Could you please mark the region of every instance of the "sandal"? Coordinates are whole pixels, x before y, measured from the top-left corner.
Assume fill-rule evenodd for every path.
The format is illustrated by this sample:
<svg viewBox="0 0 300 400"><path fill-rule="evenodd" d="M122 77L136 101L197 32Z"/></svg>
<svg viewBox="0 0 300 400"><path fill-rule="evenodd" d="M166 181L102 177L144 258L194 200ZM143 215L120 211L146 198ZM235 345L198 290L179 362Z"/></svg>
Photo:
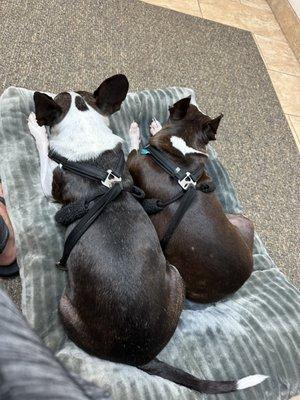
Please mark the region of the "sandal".
<svg viewBox="0 0 300 400"><path fill-rule="evenodd" d="M0 278L6 278L13 277L19 274L19 268L16 258L11 264L3 266L0 265ZM3 253L9 238L9 230L2 216L0 216L0 254ZM6 204L4 198L0 196L0 202L5 205Z"/></svg>

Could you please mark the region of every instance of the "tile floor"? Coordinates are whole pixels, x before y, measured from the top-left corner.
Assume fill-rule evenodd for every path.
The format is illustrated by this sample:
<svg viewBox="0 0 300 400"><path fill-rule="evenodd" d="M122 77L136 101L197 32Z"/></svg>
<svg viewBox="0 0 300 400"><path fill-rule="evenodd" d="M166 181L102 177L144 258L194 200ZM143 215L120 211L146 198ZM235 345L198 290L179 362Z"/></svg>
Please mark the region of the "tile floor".
<svg viewBox="0 0 300 400"><path fill-rule="evenodd" d="M250 31L251 32L265 64L282 107L284 113L287 119L299 150L300 152L300 66L266 0L143 0L144 2L164 7L192 15Z"/></svg>

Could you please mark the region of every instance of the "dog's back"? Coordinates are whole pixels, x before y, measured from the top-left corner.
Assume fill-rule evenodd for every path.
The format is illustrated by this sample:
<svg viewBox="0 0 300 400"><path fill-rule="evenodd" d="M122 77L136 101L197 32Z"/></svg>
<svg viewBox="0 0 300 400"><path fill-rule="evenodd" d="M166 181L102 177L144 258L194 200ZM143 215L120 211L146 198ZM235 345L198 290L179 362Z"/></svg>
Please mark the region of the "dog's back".
<svg viewBox="0 0 300 400"><path fill-rule="evenodd" d="M113 202L108 205L99 217L80 239L70 254L68 265L68 284L60 303L60 312L63 324L71 339L78 345L94 355L116 361L139 365L146 363L157 355L171 337L177 325L183 301L183 286L177 270L167 265L159 244L156 232L144 210L129 192L123 191ZM82 193L88 197L95 193L96 187L83 178L57 168L54 172L54 196L62 202L78 200L77 194ZM103 169L115 164L121 150L120 146L117 151L108 151L89 164L101 165ZM131 182L129 173L125 171L124 184L128 189Z"/></svg>
<svg viewBox="0 0 300 400"><path fill-rule="evenodd" d="M253 241L253 226L251 222L242 216L236 217L232 224L225 214L215 194L211 193L203 193L200 189L201 185L208 181L209 177L203 172L197 181L195 197L169 239L164 251L167 260L179 270L186 284L186 294L189 299L200 302L212 302L217 301L239 289L249 277L252 271L253 262L251 253ZM214 140L222 114L214 120L203 114L194 106L190 104L190 97L177 101L170 109L170 118L164 127L150 139L149 143L179 170L192 172L198 169L202 165L204 171L204 163L207 158L206 147L209 140ZM183 190L176 179L172 179L165 169L149 155L141 155L133 151L128 158L127 164L135 184L144 190L147 199L158 199L167 205L159 212L150 216L159 236L160 240L164 240L166 233L176 218L182 199L178 200L178 195ZM177 198L174 202L169 200Z"/></svg>

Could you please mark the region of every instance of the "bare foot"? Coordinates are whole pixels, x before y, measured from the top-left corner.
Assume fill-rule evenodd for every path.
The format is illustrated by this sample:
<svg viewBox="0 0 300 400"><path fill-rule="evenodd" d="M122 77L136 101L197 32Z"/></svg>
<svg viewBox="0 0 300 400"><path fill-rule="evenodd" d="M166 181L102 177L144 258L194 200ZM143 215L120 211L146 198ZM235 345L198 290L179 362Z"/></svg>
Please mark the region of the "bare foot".
<svg viewBox="0 0 300 400"><path fill-rule="evenodd" d="M153 136L162 129L162 126L159 121L155 118L153 118L152 123L150 125L150 132L152 136Z"/></svg>
<svg viewBox="0 0 300 400"><path fill-rule="evenodd" d="M130 142L130 152L133 150L137 150L139 149L140 141L140 132L138 124L136 122L132 122L132 123L130 126L129 132Z"/></svg>
<svg viewBox="0 0 300 400"><path fill-rule="evenodd" d="M16 258L16 250L14 234L11 222L8 215L6 207L1 201L0 204L0 214L3 219L9 230L9 237L8 241L4 250L0 255L0 265L3 266L7 266L11 264ZM1 182L0 185L0 196L3 197L3 192Z"/></svg>

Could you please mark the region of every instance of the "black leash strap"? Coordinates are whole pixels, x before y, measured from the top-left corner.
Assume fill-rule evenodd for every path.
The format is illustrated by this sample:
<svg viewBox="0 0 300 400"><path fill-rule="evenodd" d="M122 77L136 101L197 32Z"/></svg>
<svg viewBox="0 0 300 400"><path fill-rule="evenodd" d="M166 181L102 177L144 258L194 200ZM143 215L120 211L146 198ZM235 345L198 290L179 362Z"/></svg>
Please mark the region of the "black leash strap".
<svg viewBox="0 0 300 400"><path fill-rule="evenodd" d="M183 195L178 208L177 209L161 241L160 241L162 249L165 250L174 232L180 223L186 212L192 203L196 195L196 190L194 187L190 187Z"/></svg>
<svg viewBox="0 0 300 400"><path fill-rule="evenodd" d="M91 208L80 221L73 229L68 236L65 242L64 248L63 255L59 262L56 264L58 268L66 270L66 264L70 254L73 248L81 237L99 216L107 205L117 197L121 192L123 190L121 185L117 183L112 188L107 190L107 192L94 200L94 204Z"/></svg>

